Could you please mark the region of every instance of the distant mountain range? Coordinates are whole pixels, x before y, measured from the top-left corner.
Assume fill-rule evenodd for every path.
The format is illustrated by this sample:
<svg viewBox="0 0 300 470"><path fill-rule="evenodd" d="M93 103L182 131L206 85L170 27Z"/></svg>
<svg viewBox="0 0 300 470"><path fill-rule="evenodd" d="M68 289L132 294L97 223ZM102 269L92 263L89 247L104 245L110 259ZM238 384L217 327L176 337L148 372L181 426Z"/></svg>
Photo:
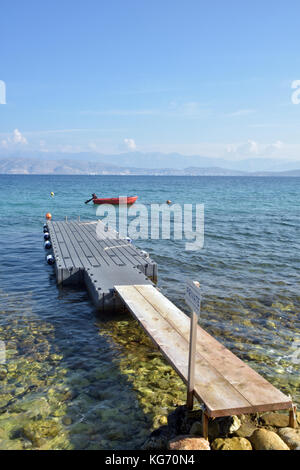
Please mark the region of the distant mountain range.
<svg viewBox="0 0 300 470"><path fill-rule="evenodd" d="M43 152L39 154L10 155L5 158L0 159L0 174L62 174L81 175L85 174L94 175L162 175L227 176L300 176L300 162L292 162L281 160L256 158L238 161L228 161L223 159L194 156L189 157L178 154L144 153L137 152L115 155L102 155L91 153L68 154Z"/></svg>

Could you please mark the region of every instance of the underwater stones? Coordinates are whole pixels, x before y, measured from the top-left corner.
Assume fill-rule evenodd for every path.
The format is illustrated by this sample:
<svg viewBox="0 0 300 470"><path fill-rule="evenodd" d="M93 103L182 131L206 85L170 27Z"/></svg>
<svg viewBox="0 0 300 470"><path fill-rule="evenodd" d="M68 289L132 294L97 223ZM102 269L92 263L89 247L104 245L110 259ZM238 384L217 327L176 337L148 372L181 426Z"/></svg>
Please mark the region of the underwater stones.
<svg viewBox="0 0 300 470"><path fill-rule="evenodd" d="M70 437L71 446L73 446L71 448L75 450L80 450L87 449L90 444L90 437L84 434L72 434Z"/></svg>
<svg viewBox="0 0 300 470"><path fill-rule="evenodd" d="M212 443L212 450L216 451L223 450L245 450L247 451L252 450L252 446L250 442L246 438L240 437L234 437L230 438L219 438L215 439Z"/></svg>
<svg viewBox="0 0 300 470"><path fill-rule="evenodd" d="M100 401L105 399L106 397L107 399L107 394L98 386L91 386L93 387L89 387L88 394L91 397L95 399Z"/></svg>
<svg viewBox="0 0 300 470"><path fill-rule="evenodd" d="M111 441L119 441L125 439L125 433L122 429L118 428L114 429L111 429L107 434L107 438Z"/></svg>
<svg viewBox="0 0 300 470"><path fill-rule="evenodd" d="M67 416L64 416L62 419L62 423L66 426L70 426L73 422L71 417Z"/></svg>
<svg viewBox="0 0 300 470"><path fill-rule="evenodd" d="M78 422L71 427L71 433L74 434L82 435L87 434L93 434L94 430L94 428L91 424L80 422Z"/></svg>
<svg viewBox="0 0 300 470"><path fill-rule="evenodd" d="M60 417L64 416L66 411L66 407L65 406L61 406L57 408L53 411L52 411L51 415L55 417Z"/></svg>
<svg viewBox="0 0 300 470"><path fill-rule="evenodd" d="M54 353L52 354L51 354L49 358L51 362L55 363L55 364L61 361L63 357L64 356Z"/></svg>
<svg viewBox="0 0 300 470"><path fill-rule="evenodd" d="M172 412L168 415L167 420L169 429L176 435L177 434L181 432L183 421L185 420L186 416L186 408L183 406L179 406Z"/></svg>
<svg viewBox="0 0 300 470"><path fill-rule="evenodd" d="M253 423L249 421L248 423L247 421L242 423L239 429L234 432L234 436L238 437L249 438L257 428Z"/></svg>
<svg viewBox="0 0 300 470"><path fill-rule="evenodd" d="M156 450L166 450L168 447L168 443L174 436L174 435L168 426L162 426L162 427L158 429L153 431L149 437L144 443L141 447L141 450L149 450L147 451Z"/></svg>
<svg viewBox="0 0 300 470"><path fill-rule="evenodd" d="M233 416L224 417L220 418L216 418L209 421L208 430L208 434L211 440L217 439L215 438L219 437L226 437L231 434L235 432L240 428L241 424L241 420L237 416L233 415Z"/></svg>
<svg viewBox="0 0 300 470"><path fill-rule="evenodd" d="M0 394L0 409L3 408L5 408L9 403L11 399L12 401L13 396L10 394Z"/></svg>
<svg viewBox="0 0 300 470"><path fill-rule="evenodd" d="M17 364L15 363L8 363L7 368L9 374L14 374L17 370Z"/></svg>
<svg viewBox="0 0 300 470"><path fill-rule="evenodd" d="M190 433L191 435L195 435L202 436L202 422L197 421L193 423L190 429Z"/></svg>
<svg viewBox="0 0 300 470"><path fill-rule="evenodd" d="M210 450L210 446L208 441L206 439L198 437L190 436L186 436L182 435L184 436L178 436L171 440L168 444L168 449L173 450Z"/></svg>
<svg viewBox="0 0 300 470"><path fill-rule="evenodd" d="M50 406L46 399L42 397L40 398L35 398L25 397L21 400L16 402L11 406L10 411L20 413L25 413L28 418L43 418L47 417L50 413Z"/></svg>
<svg viewBox="0 0 300 470"><path fill-rule="evenodd" d="M267 320L266 322L266 326L272 329L276 329L277 327L275 322L270 320Z"/></svg>
<svg viewBox="0 0 300 470"><path fill-rule="evenodd" d="M36 421L31 421L25 424L23 428L23 435L33 443L37 448L44 444L46 439L55 437L59 432L60 428L57 422L52 420L38 420Z"/></svg>
<svg viewBox="0 0 300 470"><path fill-rule="evenodd" d="M116 415L116 410L111 408L112 407L102 408L103 404L100 404L99 407L94 410L95 414L100 418L102 423L109 423L113 421L115 419Z"/></svg>
<svg viewBox="0 0 300 470"><path fill-rule="evenodd" d="M234 415L222 421L223 425L223 429L221 425L221 428L225 433L228 432L228 434L232 434L239 429L241 425L241 421L240 420L237 416Z"/></svg>
<svg viewBox="0 0 300 470"><path fill-rule="evenodd" d="M281 428L288 427L289 423L289 417L288 415L279 413L271 412L272 413L263 414L265 415L261 416L259 421L262 425Z"/></svg>
<svg viewBox="0 0 300 470"><path fill-rule="evenodd" d="M249 439L252 445L255 450L290 450L286 444L275 432L264 429L257 429L253 433Z"/></svg>
<svg viewBox="0 0 300 470"><path fill-rule="evenodd" d="M1 366L0 364L0 381L5 379L7 376L7 370L5 366Z"/></svg>
<svg viewBox="0 0 300 470"><path fill-rule="evenodd" d="M0 450L22 450L24 449L23 442L20 440L15 440L17 439L11 440L0 439Z"/></svg>
<svg viewBox="0 0 300 470"><path fill-rule="evenodd" d="M74 391L72 390L68 387L60 388L50 387L48 391L48 395L51 403L65 402L66 401L70 400L75 397Z"/></svg>
<svg viewBox="0 0 300 470"><path fill-rule="evenodd" d="M153 427L156 428L162 426L167 425L167 416L163 415L156 415L153 420Z"/></svg>
<svg viewBox="0 0 300 470"><path fill-rule="evenodd" d="M278 434L281 438L288 446L291 450L296 450L298 446L300 450L300 429L295 429L288 427L284 428L281 428L278 432Z"/></svg>
<svg viewBox="0 0 300 470"><path fill-rule="evenodd" d="M83 374L81 374L77 372L78 373L73 373L73 374L69 376L67 381L69 385L73 387L75 386L82 388L86 387L90 384L89 380L84 377Z"/></svg>

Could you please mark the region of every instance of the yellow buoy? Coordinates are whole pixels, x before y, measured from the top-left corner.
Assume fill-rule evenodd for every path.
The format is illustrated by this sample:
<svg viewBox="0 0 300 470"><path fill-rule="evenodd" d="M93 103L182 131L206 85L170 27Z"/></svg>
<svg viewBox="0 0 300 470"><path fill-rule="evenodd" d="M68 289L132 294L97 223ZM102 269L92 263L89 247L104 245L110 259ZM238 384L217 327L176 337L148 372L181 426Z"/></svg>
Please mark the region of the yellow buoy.
<svg viewBox="0 0 300 470"><path fill-rule="evenodd" d="M49 193L51 194L51 197L54 197L54 192Z"/></svg>

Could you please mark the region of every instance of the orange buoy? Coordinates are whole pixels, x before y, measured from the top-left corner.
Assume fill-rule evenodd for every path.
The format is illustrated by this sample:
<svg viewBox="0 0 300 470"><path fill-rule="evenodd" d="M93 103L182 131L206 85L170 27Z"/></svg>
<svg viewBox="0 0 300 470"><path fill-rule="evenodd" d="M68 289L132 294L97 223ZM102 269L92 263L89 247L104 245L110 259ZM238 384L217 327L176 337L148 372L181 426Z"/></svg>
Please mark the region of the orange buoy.
<svg viewBox="0 0 300 470"><path fill-rule="evenodd" d="M170 205L172 201L171 200L167 200L166 202L169 206Z"/></svg>
<svg viewBox="0 0 300 470"><path fill-rule="evenodd" d="M46 219L49 220L51 220L52 216L51 213L47 213L46 215Z"/></svg>

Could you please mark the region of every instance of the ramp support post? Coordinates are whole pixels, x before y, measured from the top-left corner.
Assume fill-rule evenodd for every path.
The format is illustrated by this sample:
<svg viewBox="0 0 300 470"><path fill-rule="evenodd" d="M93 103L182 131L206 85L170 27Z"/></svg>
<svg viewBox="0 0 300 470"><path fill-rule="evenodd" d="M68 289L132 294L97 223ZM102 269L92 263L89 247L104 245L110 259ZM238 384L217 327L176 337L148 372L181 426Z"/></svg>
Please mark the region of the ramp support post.
<svg viewBox="0 0 300 470"><path fill-rule="evenodd" d="M297 422L296 409L297 408L296 405L293 404L289 411L289 427L294 428L298 427L297 426Z"/></svg>

